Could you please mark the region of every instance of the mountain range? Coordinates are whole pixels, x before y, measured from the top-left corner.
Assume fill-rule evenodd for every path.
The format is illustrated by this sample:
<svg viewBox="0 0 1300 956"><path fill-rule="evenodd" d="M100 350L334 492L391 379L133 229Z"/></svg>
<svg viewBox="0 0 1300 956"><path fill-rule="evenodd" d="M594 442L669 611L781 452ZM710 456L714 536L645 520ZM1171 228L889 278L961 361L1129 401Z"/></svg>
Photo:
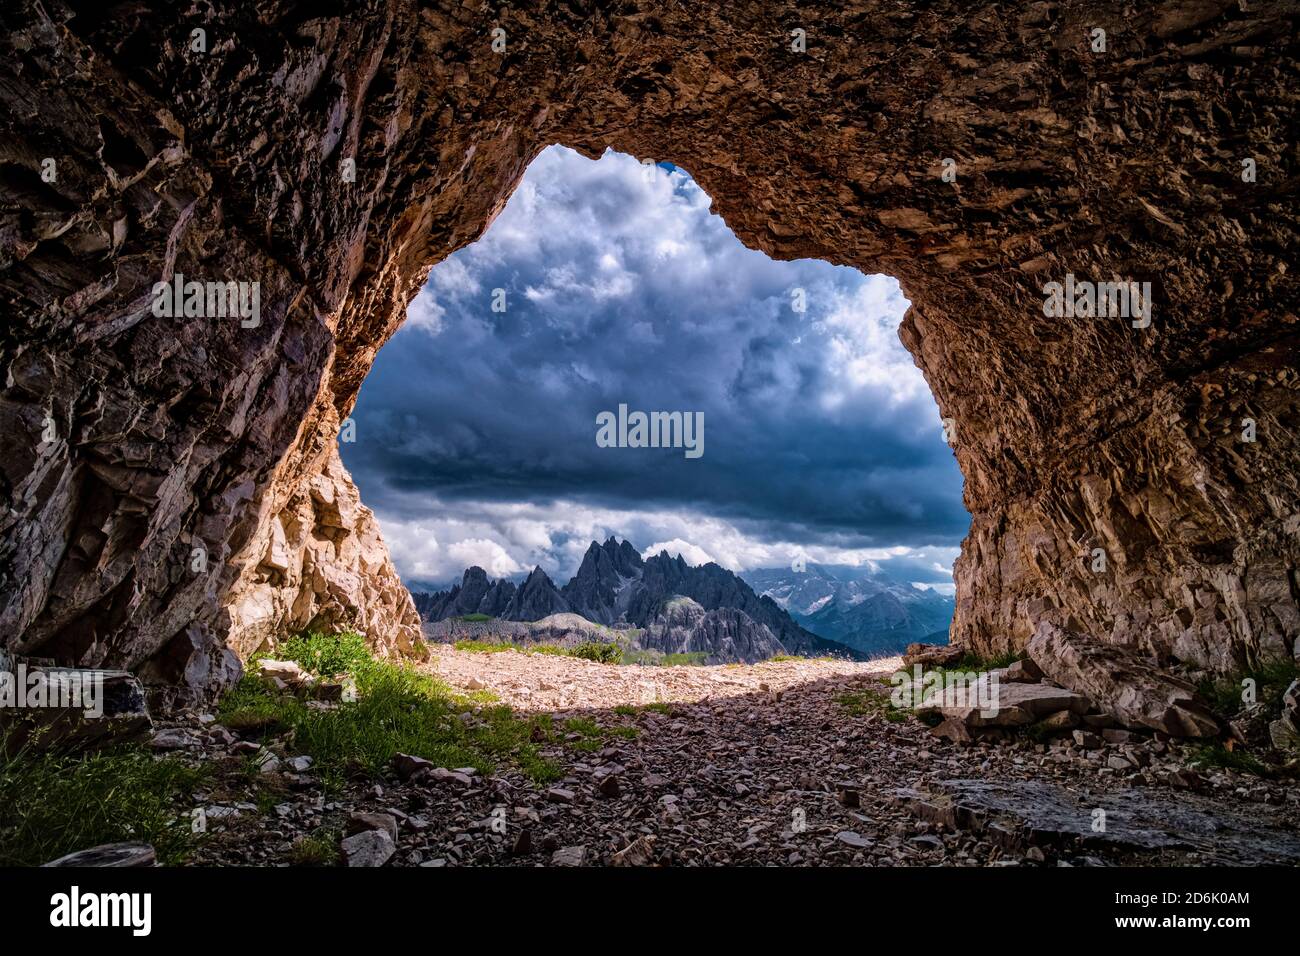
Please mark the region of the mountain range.
<svg viewBox="0 0 1300 956"><path fill-rule="evenodd" d="M743 572L744 579L760 594L773 600L798 624L812 632L870 656L900 653L912 642L946 643L955 605L954 599L929 588L921 588L868 566L826 565L808 564L800 570L781 568Z"/></svg>
<svg viewBox="0 0 1300 956"><path fill-rule="evenodd" d="M559 589L539 566L519 586L507 579L491 581L482 567L467 568L460 583L443 592L413 592L417 609L425 622L480 614L507 621L537 621L552 614L575 613L592 622L608 626L621 625L645 629L641 637L667 653L699 652L714 660L759 660L781 653L859 658L866 656L848 645L822 638L799 623L771 597L758 594L744 579L712 562L695 567L663 551L645 560L628 541L619 542L612 536L602 544L592 541L575 576Z"/></svg>

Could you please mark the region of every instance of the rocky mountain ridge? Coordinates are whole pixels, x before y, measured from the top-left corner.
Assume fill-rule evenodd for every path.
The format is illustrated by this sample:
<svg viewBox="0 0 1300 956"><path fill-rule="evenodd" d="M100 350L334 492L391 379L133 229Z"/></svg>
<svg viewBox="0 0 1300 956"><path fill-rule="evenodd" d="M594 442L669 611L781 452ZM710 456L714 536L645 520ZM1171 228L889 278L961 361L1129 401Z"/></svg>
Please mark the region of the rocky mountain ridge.
<svg viewBox="0 0 1300 956"><path fill-rule="evenodd" d="M694 567L663 552L646 559L628 542L611 537L602 544L592 541L575 576L559 590L539 567L517 588L509 580L490 581L482 568L467 568L461 582L446 592L414 594L415 603L424 621L437 621L469 615L484 615L509 621L536 621L550 614L572 612L601 625L626 625L646 629L649 646L671 653L703 652L721 660L760 660L780 653L860 657L855 648L822 638L802 627L770 598L758 596L742 578L713 563Z"/></svg>

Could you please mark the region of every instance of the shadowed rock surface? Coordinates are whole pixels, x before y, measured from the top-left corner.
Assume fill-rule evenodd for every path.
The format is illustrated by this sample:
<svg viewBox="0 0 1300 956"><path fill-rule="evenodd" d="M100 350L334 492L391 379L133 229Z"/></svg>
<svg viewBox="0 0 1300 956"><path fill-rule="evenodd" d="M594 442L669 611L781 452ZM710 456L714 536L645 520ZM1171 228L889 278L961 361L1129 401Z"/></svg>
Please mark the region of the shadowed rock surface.
<svg viewBox="0 0 1300 956"><path fill-rule="evenodd" d="M762 661L787 651L768 626L755 621L742 611L732 608L719 608L707 611L691 598L677 597L665 602L659 616L649 623L639 638L640 646L669 653L705 654L703 662L709 664Z"/></svg>
<svg viewBox="0 0 1300 956"><path fill-rule="evenodd" d="M1193 685L1161 670L1121 647L1067 632L1044 620L1026 649L1030 657L1048 678L1089 698L1124 726L1154 729L1178 737L1216 737L1221 731L1221 726L1205 702L1199 698Z"/></svg>
<svg viewBox="0 0 1300 956"><path fill-rule="evenodd" d="M198 693L229 683L246 655L279 627L361 625L379 648L397 652L418 637L418 621L367 512L356 501L333 445L377 350L398 326L432 264L480 236L540 149L558 141L594 157L608 148L685 166L742 241L777 258L814 257L898 277L913 304L900 331L949 419L973 524L957 564L953 640L981 653L1023 647L1042 618L1142 650L1220 669L1297 647L1300 537L1295 244L1296 3L1158 2L1125 9L1092 0L1053 3L625 4L568 3L485 12L461 5L349 0L327 7L287 0L177 7L14 0L0 14L0 389L0 642L68 664L156 669ZM1152 282L1153 323L1044 317L1042 285L1069 275ZM154 316L152 288L178 274L201 281L260 282L260 322ZM491 51L490 30L501 25L509 39L504 55ZM790 49L793 28L807 30L807 53ZM1095 27L1107 29L1105 53L1089 46Z"/></svg>
<svg viewBox="0 0 1300 956"><path fill-rule="evenodd" d="M1192 794L1130 789L1092 793L1068 790L1048 781L949 780L936 782L928 792L897 790L896 799L924 820L983 834L1006 849L1034 846L1190 851L1200 854L1199 862L1224 865L1295 864L1300 861L1300 838L1279 815L1257 808L1248 813L1234 812L1217 803Z"/></svg>

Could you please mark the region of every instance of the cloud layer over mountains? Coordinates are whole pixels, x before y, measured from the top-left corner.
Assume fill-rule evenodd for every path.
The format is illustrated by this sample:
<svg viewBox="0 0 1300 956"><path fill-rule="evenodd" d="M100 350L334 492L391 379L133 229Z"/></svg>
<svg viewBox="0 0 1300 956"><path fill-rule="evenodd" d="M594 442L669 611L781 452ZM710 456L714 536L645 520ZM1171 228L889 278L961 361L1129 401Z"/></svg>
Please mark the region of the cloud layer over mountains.
<svg viewBox="0 0 1300 956"><path fill-rule="evenodd" d="M589 541L617 533L652 554L663 545L695 562L711 559L733 569L786 564L796 552L827 562L908 558L946 581L948 564L969 522L960 500L961 481L927 387L895 334L906 304L894 280L814 261L774 262L743 246L709 209L709 199L686 174L610 153L597 162L555 146L536 160L504 211L481 240L436 266L403 327L380 354L355 410L356 442L342 446L344 459L379 518L401 573L413 580L446 581L473 563L500 577L540 565L561 578L574 572ZM704 412L704 457L688 460L679 449L597 447L596 415L622 405L645 411ZM504 290L505 312L492 311L496 289Z"/></svg>

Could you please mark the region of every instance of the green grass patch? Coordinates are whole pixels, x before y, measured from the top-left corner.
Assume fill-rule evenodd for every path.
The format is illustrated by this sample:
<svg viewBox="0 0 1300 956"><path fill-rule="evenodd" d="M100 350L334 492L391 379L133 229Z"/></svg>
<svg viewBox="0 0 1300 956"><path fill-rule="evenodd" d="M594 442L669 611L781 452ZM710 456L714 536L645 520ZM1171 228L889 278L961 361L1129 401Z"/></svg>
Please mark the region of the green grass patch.
<svg viewBox="0 0 1300 956"><path fill-rule="evenodd" d="M531 644L522 645L509 642L496 642L473 640L459 640L453 645L457 650L480 653L498 653L510 650L525 653L575 657L610 664L619 663L623 655L622 649L615 644L600 642L586 642L571 648L549 643Z"/></svg>
<svg viewBox="0 0 1300 956"><path fill-rule="evenodd" d="M605 664L616 664L622 659L623 651L617 644L601 642L584 642L576 647L570 652L572 656Z"/></svg>
<svg viewBox="0 0 1300 956"><path fill-rule="evenodd" d="M571 718L564 721L563 731L567 738L562 742L569 748L581 751L591 752L599 749L612 739L634 739L639 733L639 728L621 725L611 726L604 726L589 718ZM576 735L579 739L567 739Z"/></svg>
<svg viewBox="0 0 1300 956"><path fill-rule="evenodd" d="M1225 720L1232 719L1246 706L1243 696L1245 690L1244 683L1248 680L1254 680L1255 700L1264 706L1268 720L1274 720L1281 716L1283 695L1292 682L1300 677L1300 664L1293 660L1277 659L1231 675L1216 677L1207 677L1198 684L1198 691L1213 711Z"/></svg>
<svg viewBox="0 0 1300 956"><path fill-rule="evenodd" d="M43 864L66 854L107 843L132 841L153 844L161 864L182 863L198 844L189 815L191 795L205 775L173 755L157 758L139 746L116 748L82 756L21 750L10 757L0 757L0 866L29 866Z"/></svg>
<svg viewBox="0 0 1300 956"><path fill-rule="evenodd" d="M480 653L498 653L513 650L519 651L523 649L515 644L503 642L493 642L474 640L458 640L453 645L456 650Z"/></svg>
<svg viewBox="0 0 1300 956"><path fill-rule="evenodd" d="M572 718L565 721L564 726L564 730L568 733L576 733L585 736L593 736L600 737L602 732L600 727L595 721L588 718Z"/></svg>
<svg viewBox="0 0 1300 956"><path fill-rule="evenodd" d="M459 616L454 618L454 621L470 623L479 623L493 620L493 616L479 613L473 613Z"/></svg>
<svg viewBox="0 0 1300 956"><path fill-rule="evenodd" d="M445 767L472 766L487 774L501 761L513 761L527 772L549 775L531 740L532 725L504 705L489 705L482 695L476 699L459 694L435 678L403 666L367 657L358 661L345 649L353 642L348 635L308 635L304 645L291 648L306 659L346 660L357 687L357 701L326 710L310 708L301 699L276 692L257 676L249 674L222 701L218 717L230 728L257 729L267 733L291 732L293 749L311 756L324 787L337 792L351 776L372 777L387 767L397 752L419 756ZM345 647L337 652L318 645L340 639Z"/></svg>
<svg viewBox="0 0 1300 956"><path fill-rule="evenodd" d="M871 714L881 714L887 721L897 723L905 721L911 716L909 712L895 707L888 693L871 689L864 689L845 693L836 698L836 702L852 716L865 716Z"/></svg>
<svg viewBox="0 0 1300 956"><path fill-rule="evenodd" d="M306 867L319 867L335 865L339 857L339 842L343 833L336 828L322 827L310 834L299 838L293 845L290 852L289 859L292 865Z"/></svg>
<svg viewBox="0 0 1300 956"><path fill-rule="evenodd" d="M370 665L373 660L362 635L351 632L332 634L310 632L283 641L276 649L274 655L277 659L296 662L305 669L323 677L332 678L347 674L354 674Z"/></svg>
<svg viewBox="0 0 1300 956"><path fill-rule="evenodd" d="M1274 776L1274 770L1251 754L1241 749L1230 750L1221 742L1199 746L1192 753L1189 760L1190 765L1196 767L1228 769L1263 777Z"/></svg>

